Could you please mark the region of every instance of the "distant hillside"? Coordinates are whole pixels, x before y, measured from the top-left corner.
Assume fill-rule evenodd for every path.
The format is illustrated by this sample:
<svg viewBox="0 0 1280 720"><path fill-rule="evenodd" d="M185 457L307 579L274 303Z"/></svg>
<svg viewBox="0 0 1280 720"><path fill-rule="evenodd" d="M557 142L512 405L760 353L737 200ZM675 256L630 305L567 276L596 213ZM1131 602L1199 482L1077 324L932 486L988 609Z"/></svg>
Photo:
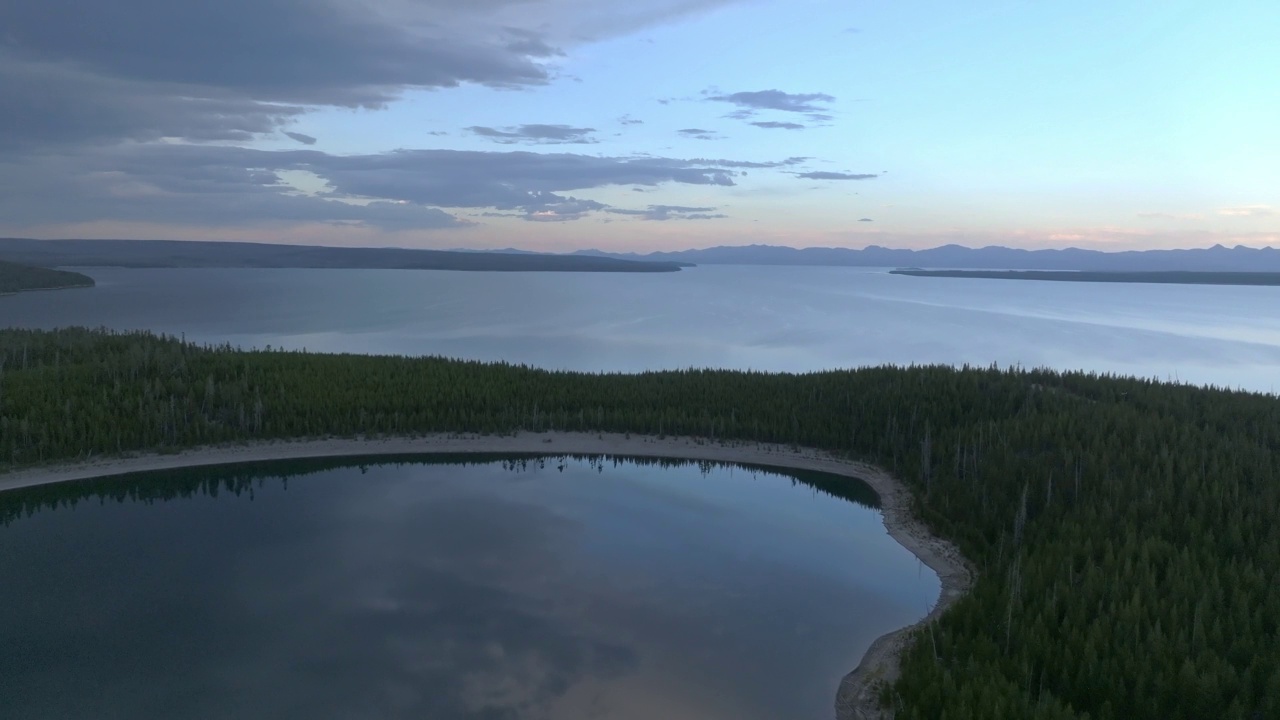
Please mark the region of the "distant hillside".
<svg viewBox="0 0 1280 720"><path fill-rule="evenodd" d="M0 239L0 255L15 261L36 265L87 267L101 266L132 267L212 267L374 269L415 269L484 271L653 272L677 272L683 263L612 258L595 256L463 252L390 248L347 248L250 243L123 240L56 240Z"/></svg>
<svg viewBox="0 0 1280 720"><path fill-rule="evenodd" d="M12 262L0 261L0 295L31 290L46 290L83 287L92 287L96 284L93 279L80 273L31 266Z"/></svg>
<svg viewBox="0 0 1280 720"><path fill-rule="evenodd" d="M1043 250L1030 250L993 246L973 249L953 244L925 250L893 249L873 245L861 250L841 248L796 248L761 245L749 245L644 254L608 253L596 250L579 251L578 255L639 260L658 260L709 264L860 266L865 267L908 267L946 269L1054 270L1143 272L1160 271L1280 272L1280 250L1269 248L1256 249L1239 246L1228 248L1219 245L1205 249L1106 252L1074 248Z"/></svg>
<svg viewBox="0 0 1280 720"><path fill-rule="evenodd" d="M802 265L916 268L946 270L1012 270L1115 272L1280 272L1280 251L1274 248L1222 247L1193 249L1108 252L1075 248L1031 250L993 246L974 249L953 244L925 250L892 249L874 245L860 250L841 248L797 248L764 245L730 246L644 254L583 250L565 254L539 253L510 248L496 251L325 247L251 243L115 240L37 240L0 238L0 256L30 265L61 266L317 268L615 272L671 272L687 266L723 264L790 266Z"/></svg>
<svg viewBox="0 0 1280 720"><path fill-rule="evenodd" d="M996 270L973 271L963 270L930 270L901 269L890 271L890 274L919 277L939 278L1060 281L1065 282L1080 282L1219 285L1280 286L1280 272L1232 272L1159 271L1151 272L1085 271L1018 271Z"/></svg>

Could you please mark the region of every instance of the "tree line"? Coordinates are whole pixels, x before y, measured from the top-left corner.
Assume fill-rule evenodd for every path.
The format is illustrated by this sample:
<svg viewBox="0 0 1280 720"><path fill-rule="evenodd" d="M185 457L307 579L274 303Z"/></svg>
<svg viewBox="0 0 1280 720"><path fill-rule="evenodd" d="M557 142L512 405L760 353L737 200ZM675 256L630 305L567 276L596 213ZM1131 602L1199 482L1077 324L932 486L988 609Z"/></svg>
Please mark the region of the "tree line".
<svg viewBox="0 0 1280 720"><path fill-rule="evenodd" d="M621 432L780 443L819 448L879 464L903 479L913 491L916 512L936 533L955 541L979 573L971 593L918 635L904 656L902 677L881 694L898 718L1169 718L1280 717L1280 477L1280 402L1274 396L1087 373L1002 368L886 367L798 374L697 370L624 374L585 374L450 359L318 354L199 346L151 334L70 329L55 331L0 330L0 469L128 452L260 439L444 432L506 433L522 429Z"/></svg>

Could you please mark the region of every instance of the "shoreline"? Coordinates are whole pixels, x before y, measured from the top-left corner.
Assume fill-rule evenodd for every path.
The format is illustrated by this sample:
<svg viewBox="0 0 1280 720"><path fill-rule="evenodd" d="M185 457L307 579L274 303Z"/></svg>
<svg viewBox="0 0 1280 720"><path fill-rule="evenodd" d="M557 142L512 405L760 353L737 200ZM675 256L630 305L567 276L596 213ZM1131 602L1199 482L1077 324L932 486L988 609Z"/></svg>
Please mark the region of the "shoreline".
<svg viewBox="0 0 1280 720"><path fill-rule="evenodd" d="M20 288L22 289L0 291L0 296L6 296L15 295L27 292L42 292L75 289L86 289L96 287L96 284L77 284L75 285L69 285L46 287Z"/></svg>
<svg viewBox="0 0 1280 720"><path fill-rule="evenodd" d="M744 463L825 472L862 480L880 496L882 520L889 535L940 576L940 596L929 613L918 622L882 635L871 644L856 668L842 678L835 701L836 720L873 720L884 717L878 702L878 686L898 678L899 658L911 630L932 622L969 589L973 576L968 564L952 544L931 534L911 513L911 492L896 478L877 466L837 458L823 451L755 442L572 432L521 432L511 435L439 434L411 437L352 439L341 438L254 442L238 445L194 448L171 454L142 454L45 466L0 474L0 493L22 488L140 472L248 462L327 457L429 454L434 453L483 453L598 454Z"/></svg>

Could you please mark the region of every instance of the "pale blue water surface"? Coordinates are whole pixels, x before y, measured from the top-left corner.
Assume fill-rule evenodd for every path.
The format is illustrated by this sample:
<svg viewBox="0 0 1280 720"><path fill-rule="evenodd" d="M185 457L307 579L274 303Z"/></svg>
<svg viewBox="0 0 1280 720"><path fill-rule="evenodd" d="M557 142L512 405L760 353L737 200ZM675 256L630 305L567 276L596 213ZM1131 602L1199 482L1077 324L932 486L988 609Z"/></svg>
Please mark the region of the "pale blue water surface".
<svg viewBox="0 0 1280 720"><path fill-rule="evenodd" d="M380 354L434 354L576 370L631 371L697 366L802 371L891 363L1043 366L1130 374L1270 392L1280 372L1280 288L913 278L860 268L704 266L669 274L474 273L406 270L84 269L98 281L98 288L0 296L0 325L31 327L83 325L155 330L205 342Z"/></svg>

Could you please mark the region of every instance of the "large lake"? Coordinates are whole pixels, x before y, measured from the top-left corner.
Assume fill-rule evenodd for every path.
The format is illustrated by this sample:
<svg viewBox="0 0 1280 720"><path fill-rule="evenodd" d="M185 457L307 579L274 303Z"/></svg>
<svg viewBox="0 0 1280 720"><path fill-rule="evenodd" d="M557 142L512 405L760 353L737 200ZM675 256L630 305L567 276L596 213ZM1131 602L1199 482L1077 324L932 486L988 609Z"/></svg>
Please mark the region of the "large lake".
<svg viewBox="0 0 1280 720"><path fill-rule="evenodd" d="M903 277L859 268L705 266L669 274L475 273L433 271L182 269L149 270L92 268L83 271L98 280L98 288L0 297L0 326L50 327L74 324L167 332L203 342L379 354L430 354L521 363L556 369L632 371L700 366L800 371L890 363L1044 366L1110 372L1272 392L1280 369L1280 288L1076 283Z"/></svg>
<svg viewBox="0 0 1280 720"><path fill-rule="evenodd" d="M77 717L120 720L187 718L416 718L510 720L769 720L831 717L837 685L877 635L919 619L938 595L939 579L885 533L870 490L856 480L728 466L642 464L596 458L451 462L311 461L166 472L0 493L0 639L0 715L27 720ZM803 482L831 483L851 499L836 499Z"/></svg>

